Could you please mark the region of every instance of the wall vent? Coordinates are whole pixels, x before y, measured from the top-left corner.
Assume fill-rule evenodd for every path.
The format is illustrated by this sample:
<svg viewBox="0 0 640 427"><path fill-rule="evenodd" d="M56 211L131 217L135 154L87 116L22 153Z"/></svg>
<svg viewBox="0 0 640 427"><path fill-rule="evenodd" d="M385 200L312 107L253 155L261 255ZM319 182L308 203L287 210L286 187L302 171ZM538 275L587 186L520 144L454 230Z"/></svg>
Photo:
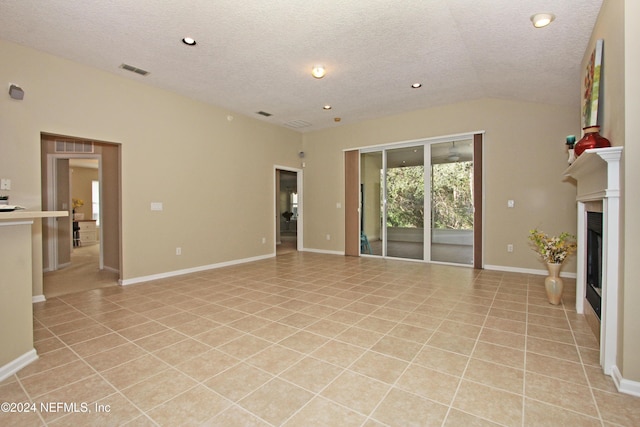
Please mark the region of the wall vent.
<svg viewBox="0 0 640 427"><path fill-rule="evenodd" d="M150 73L147 71L124 63L120 65L120 69L121 68L125 70L130 71L143 76L146 76Z"/></svg>
<svg viewBox="0 0 640 427"><path fill-rule="evenodd" d="M93 142L75 141L55 141L55 152L60 153L94 153L94 146Z"/></svg>
<svg viewBox="0 0 640 427"><path fill-rule="evenodd" d="M257 111L259 112L255 113L263 116L268 117L272 116L272 114L264 111Z"/></svg>
<svg viewBox="0 0 640 427"><path fill-rule="evenodd" d="M283 124L286 126L292 128L297 128L295 129L301 128L308 127L312 125L311 123L301 120L295 120Z"/></svg>

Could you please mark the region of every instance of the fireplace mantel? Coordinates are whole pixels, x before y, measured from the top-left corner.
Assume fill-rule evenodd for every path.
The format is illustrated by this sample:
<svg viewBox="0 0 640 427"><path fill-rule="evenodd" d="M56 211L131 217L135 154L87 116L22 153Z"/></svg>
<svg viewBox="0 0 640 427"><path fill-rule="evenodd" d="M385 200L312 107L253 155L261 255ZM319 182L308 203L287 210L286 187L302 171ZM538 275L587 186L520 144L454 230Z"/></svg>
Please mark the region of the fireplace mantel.
<svg viewBox="0 0 640 427"><path fill-rule="evenodd" d="M620 163L623 147L610 147L585 150L563 174L577 181L577 194L576 198L578 206L577 227L577 240L576 311L584 314L586 285L586 241L587 227L586 223L587 205L594 202L602 202L603 223L602 300L602 306L600 330L600 363L605 373L611 375L616 362L618 332L619 272L620 213L621 179Z"/></svg>

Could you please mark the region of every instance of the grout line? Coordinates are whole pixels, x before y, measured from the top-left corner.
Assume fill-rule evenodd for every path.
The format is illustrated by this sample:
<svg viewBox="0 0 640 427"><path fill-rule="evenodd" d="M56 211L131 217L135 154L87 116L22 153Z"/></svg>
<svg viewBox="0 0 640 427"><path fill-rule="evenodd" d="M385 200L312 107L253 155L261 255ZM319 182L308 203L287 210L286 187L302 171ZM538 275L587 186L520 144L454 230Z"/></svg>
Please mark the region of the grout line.
<svg viewBox="0 0 640 427"><path fill-rule="evenodd" d="M256 414L244 408L236 401L232 401L204 384L212 378L244 363L269 375L267 382L247 392L245 398L276 379L301 388L311 394L311 398L289 415L285 421L289 421L318 397L365 417L365 423L373 421L381 423L372 416L393 390L397 389L447 407L443 423L449 418L455 401L471 363L472 356L480 342L484 331L514 332L487 327L492 307L502 311L523 311L510 308L508 303L516 300L498 298L501 290L509 290L508 277L501 273L497 282L482 282L483 288L491 286L491 298L481 295L481 303L474 303L467 292L482 275L477 273L461 282L464 286L449 286L456 274L441 274L440 266L435 267L393 263L388 261L382 263L304 254L306 258L292 257L285 261L269 259L240 267L235 266L210 272L201 272L115 290L102 290L87 298L77 294L51 299L61 303L54 308L67 306L89 318L123 339L144 351L143 355L108 368L112 369L148 355L194 381L194 385L166 401L171 400L201 385L231 404L208 420L234 407L265 421ZM478 316L472 309L464 309L464 305L481 305L490 300L489 306L479 330L467 359L450 402L446 405L397 386L411 366L427 367L415 362L419 354L429 347L429 341L448 321L466 323L471 320L447 319L462 307L464 312ZM206 345L206 352L217 351L228 355L220 347L243 336L251 336L268 342L267 347L236 361L233 365L201 381L190 376L180 368L161 359L155 353L190 339ZM341 403L320 395L347 371L389 387L368 414L363 414ZM305 358L311 358L341 369L339 373L315 393L281 376ZM417 342L391 334L398 325L408 325L429 330L429 337L418 342L419 348L409 361L372 349L376 344L387 338ZM391 384L353 370L355 364L369 352L407 363ZM242 334L214 347L197 338L199 334L194 335L181 332L180 325L202 320L211 321L214 326L234 329ZM524 361L522 391L522 426L526 425L525 412L527 399L539 401L526 396L527 357L531 315L548 316L541 312L537 314L530 310L540 304L533 300L531 277L526 275L526 294L524 312ZM276 346L281 346L297 354L295 360L275 374L250 364L248 360ZM334 341L358 348L363 351L345 367L316 357L312 353ZM147 420L156 423L147 413L167 403L161 403L145 412L141 410L71 347L106 335L68 344L46 326L34 312L34 320L55 339L72 352L116 391L108 396L117 394L136 408ZM438 313L437 325L426 328L415 323L404 322L414 313L424 314L424 307L428 300L446 302L446 314ZM291 333L273 340L260 337L255 332L265 327L237 329L244 325L233 323L254 318L264 320L265 325L278 324L292 328ZM325 339L321 346L305 352L284 346L280 342L302 331ZM149 351L135 342L159 334L164 331L174 331L184 336L180 341ZM354 326L381 335L371 345L360 345L340 339L341 334ZM141 316L147 320L117 330L110 328L113 318L107 315L121 309L127 310L133 316ZM200 308L211 304L241 313L242 317L217 321L205 316ZM569 314L563 300L562 314L568 323L584 374L597 410L600 423L604 425L577 341L573 325L569 321ZM179 311L157 318L153 312L156 308L139 312L127 301L142 300L141 304L154 301ZM132 340L121 334L123 330L142 325L154 321L164 329ZM308 324L294 326L280 321L291 315L306 314L308 308L314 308L313 321ZM390 324L392 328L384 332L363 328L361 322L366 319L379 319ZM308 329L325 320L329 320L345 327L339 333ZM165 318L184 313L195 315L193 320L169 326L160 321ZM93 314L89 307L93 300L113 304L112 309ZM274 308L288 310L285 315L277 319L261 317L260 312ZM310 268L299 274L300 267L318 259L335 261ZM352 313L354 321L332 317L338 312ZM256 311L250 303L263 303L266 308ZM27 397L31 398L16 374L16 378ZM113 350L117 346L102 350L87 357ZM416 271L429 271L427 276L416 276ZM505 390L470 380L465 380L498 390ZM275 302L262 302L273 297L283 298ZM337 297L345 301L347 305L339 306ZM579 412L553 405L562 410L575 413ZM448 375L453 375L436 368L429 368ZM481 420L485 418L462 411ZM384 308L397 311L382 312ZM288 302L292 308L283 308ZM148 376L135 384L146 381ZM197 300L202 303L190 303ZM498 347L503 345L490 343Z"/></svg>

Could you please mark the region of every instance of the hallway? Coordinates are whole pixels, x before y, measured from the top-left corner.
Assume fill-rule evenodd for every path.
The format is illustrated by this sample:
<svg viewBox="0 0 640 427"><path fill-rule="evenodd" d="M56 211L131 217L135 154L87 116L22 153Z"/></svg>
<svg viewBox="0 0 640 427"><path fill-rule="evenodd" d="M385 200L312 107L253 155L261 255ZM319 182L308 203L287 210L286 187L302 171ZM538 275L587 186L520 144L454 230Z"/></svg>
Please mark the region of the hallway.
<svg viewBox="0 0 640 427"><path fill-rule="evenodd" d="M63 295L84 291L118 285L119 273L106 270L99 270L99 256L100 244L86 246L73 248L71 256L71 265L56 271L43 273L43 284L44 294L47 299Z"/></svg>

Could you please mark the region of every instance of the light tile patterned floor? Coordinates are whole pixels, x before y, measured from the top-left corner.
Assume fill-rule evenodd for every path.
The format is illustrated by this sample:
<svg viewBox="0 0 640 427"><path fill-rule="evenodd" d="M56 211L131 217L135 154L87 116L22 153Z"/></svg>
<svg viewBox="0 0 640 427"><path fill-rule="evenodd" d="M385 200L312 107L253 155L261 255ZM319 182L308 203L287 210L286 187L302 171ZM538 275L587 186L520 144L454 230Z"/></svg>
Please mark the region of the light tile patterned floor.
<svg viewBox="0 0 640 427"><path fill-rule="evenodd" d="M572 281L568 280L564 306L551 306L545 299L542 277L409 262L292 252L272 259L121 288L111 287L56 297L34 306L34 335L40 359L0 384L0 402L42 402L87 403L91 412L47 412L14 414L0 413L0 425L104 425L315 426L593 426L640 426L640 399L617 393L610 378L602 374L598 364L598 346L584 319L573 311Z"/></svg>

